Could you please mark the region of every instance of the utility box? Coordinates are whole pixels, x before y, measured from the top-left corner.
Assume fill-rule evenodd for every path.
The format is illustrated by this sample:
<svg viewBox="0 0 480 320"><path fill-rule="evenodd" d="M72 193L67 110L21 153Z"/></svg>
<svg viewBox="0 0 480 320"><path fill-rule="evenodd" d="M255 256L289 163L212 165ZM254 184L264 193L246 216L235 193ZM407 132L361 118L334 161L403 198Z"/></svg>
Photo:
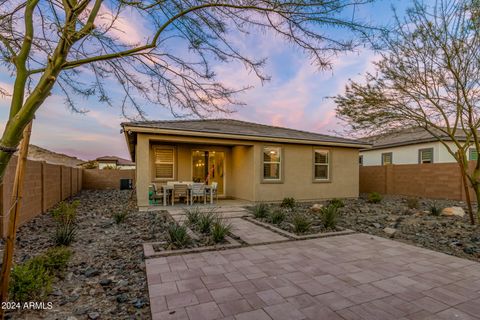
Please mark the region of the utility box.
<svg viewBox="0 0 480 320"><path fill-rule="evenodd" d="M133 189L133 183L132 179L120 179L120 190L126 190Z"/></svg>

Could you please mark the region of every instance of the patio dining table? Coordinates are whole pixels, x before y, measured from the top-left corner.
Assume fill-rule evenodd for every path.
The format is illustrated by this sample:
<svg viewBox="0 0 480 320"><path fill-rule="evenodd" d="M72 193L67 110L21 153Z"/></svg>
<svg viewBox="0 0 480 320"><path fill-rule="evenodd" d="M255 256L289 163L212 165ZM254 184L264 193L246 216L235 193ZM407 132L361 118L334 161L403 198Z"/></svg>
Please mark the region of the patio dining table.
<svg viewBox="0 0 480 320"><path fill-rule="evenodd" d="M163 192L163 206L167 206L167 193L171 193L172 192L174 188L174 184L168 184L162 186ZM214 188L211 187L211 185L205 185L205 197L208 192L210 193L210 204L213 204L213 194ZM176 184L186 184L188 187L189 193L191 192L191 188L192 184L190 183L181 183L174 183Z"/></svg>

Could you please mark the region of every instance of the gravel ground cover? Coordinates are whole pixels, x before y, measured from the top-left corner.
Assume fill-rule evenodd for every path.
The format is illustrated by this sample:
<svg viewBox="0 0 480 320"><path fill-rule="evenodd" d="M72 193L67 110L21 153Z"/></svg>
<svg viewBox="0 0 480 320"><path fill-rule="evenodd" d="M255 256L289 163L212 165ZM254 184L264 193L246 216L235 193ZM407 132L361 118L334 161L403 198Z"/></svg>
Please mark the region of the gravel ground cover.
<svg viewBox="0 0 480 320"><path fill-rule="evenodd" d="M45 300L53 303L53 309L40 311L16 311L8 314L11 319L66 319L70 320L81 319L147 319L151 318L145 271L142 243L165 240L165 230L168 219L165 211L149 212L138 212L130 205L126 220L119 224L114 223L113 214L125 208L131 195L131 191L90 191L84 190L70 200L79 200L78 215L78 233L71 247L74 253L69 263L63 279L57 279L53 285L53 291ZM45 251L54 245L52 238L56 223L48 213L36 218L19 229L15 257L15 261L19 263Z"/></svg>

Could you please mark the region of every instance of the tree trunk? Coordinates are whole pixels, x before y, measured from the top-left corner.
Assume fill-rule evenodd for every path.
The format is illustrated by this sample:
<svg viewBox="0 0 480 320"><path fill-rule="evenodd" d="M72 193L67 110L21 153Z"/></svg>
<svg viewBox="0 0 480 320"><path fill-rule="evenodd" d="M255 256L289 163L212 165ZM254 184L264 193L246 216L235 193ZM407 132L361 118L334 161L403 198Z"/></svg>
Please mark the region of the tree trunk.
<svg viewBox="0 0 480 320"><path fill-rule="evenodd" d="M18 158L12 196L10 205L12 206L7 212L9 220L4 254L1 272L0 301L2 304L8 300L8 291L10 276L13 260L14 251L16 236L16 232L23 194L24 177L27 159L28 149L30 138L32 123L31 121L25 129ZM4 320L4 309L0 307L0 319Z"/></svg>

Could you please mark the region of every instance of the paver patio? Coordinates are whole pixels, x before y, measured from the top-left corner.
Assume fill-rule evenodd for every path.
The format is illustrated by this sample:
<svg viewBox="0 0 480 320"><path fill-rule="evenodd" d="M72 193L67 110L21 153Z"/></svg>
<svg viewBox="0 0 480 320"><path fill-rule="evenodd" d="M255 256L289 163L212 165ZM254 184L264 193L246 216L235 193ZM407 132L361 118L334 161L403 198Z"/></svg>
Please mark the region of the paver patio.
<svg viewBox="0 0 480 320"><path fill-rule="evenodd" d="M366 319L370 320L409 319L480 319L480 264L394 241L364 234L355 234L328 238L285 242L227 250L158 258L146 260L146 267L153 319L235 319L239 320L272 319Z"/></svg>

